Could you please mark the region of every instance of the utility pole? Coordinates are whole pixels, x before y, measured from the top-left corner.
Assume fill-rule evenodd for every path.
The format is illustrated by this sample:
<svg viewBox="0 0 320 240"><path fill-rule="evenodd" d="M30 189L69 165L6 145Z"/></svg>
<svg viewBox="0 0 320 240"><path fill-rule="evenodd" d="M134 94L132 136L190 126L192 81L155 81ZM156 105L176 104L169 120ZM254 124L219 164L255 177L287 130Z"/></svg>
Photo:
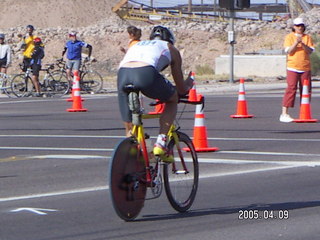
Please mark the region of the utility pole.
<svg viewBox="0 0 320 240"><path fill-rule="evenodd" d="M228 42L230 43L230 47L229 49L230 53L229 68L230 66L229 83L234 83L234 44L236 43L235 39L234 22L235 13L234 9L230 9L229 14L230 12L230 29L228 33Z"/></svg>
<svg viewBox="0 0 320 240"><path fill-rule="evenodd" d="M188 12L191 13L192 11L192 0L188 0Z"/></svg>

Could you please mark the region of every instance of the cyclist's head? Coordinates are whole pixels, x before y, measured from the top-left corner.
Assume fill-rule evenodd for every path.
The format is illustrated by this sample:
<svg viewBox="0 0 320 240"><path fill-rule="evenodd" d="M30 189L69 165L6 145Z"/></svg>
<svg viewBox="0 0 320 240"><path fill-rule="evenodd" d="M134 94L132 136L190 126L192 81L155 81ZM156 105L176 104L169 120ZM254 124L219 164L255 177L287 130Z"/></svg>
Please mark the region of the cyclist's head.
<svg viewBox="0 0 320 240"><path fill-rule="evenodd" d="M70 33L69 31L69 37L76 37L76 32L75 31L71 31Z"/></svg>
<svg viewBox="0 0 320 240"><path fill-rule="evenodd" d="M27 25L26 28L32 30L33 31L34 30L34 26L32 25Z"/></svg>
<svg viewBox="0 0 320 240"><path fill-rule="evenodd" d="M0 39L4 40L5 38L5 34L1 33L0 34Z"/></svg>
<svg viewBox="0 0 320 240"><path fill-rule="evenodd" d="M166 41L171 43L172 44L176 43L175 42L175 38L174 35L171 30L163 26L162 26L158 25L160 26L155 26L152 31L150 35L150 40L157 39Z"/></svg>
<svg viewBox="0 0 320 240"><path fill-rule="evenodd" d="M34 43L37 45L41 44L42 42L41 38L38 37L34 39Z"/></svg>

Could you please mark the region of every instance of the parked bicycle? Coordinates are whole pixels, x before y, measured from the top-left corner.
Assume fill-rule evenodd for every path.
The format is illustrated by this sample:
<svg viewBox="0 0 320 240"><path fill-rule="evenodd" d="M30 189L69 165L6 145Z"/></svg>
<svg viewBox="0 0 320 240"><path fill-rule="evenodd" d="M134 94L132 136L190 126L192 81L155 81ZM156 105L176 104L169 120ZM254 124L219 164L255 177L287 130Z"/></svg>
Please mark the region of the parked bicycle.
<svg viewBox="0 0 320 240"><path fill-rule="evenodd" d="M102 90L103 84L103 79L99 72L92 70L92 66L91 66L93 61L82 61L79 73L80 73L80 87L83 92L94 94L94 93L98 93ZM62 74L66 76L66 63L63 59L58 59L56 63L56 64L59 68L60 74Z"/></svg>
<svg viewBox="0 0 320 240"><path fill-rule="evenodd" d="M115 149L110 163L109 172L109 181L110 193L114 209L119 217L127 222L137 217L143 207L147 194L147 189L150 189L152 199L160 197L163 189L163 184L168 199L172 207L179 212L186 212L192 205L196 195L198 185L199 171L197 155L192 141L186 134L179 131L180 128L174 123L170 128L168 135L169 140L167 146L168 150L167 154L172 154L174 158L174 162L170 164L164 163L159 156L153 156L152 149L147 149L146 141L149 137L144 131L142 120L157 117L160 115L153 115L143 114L140 105L139 94L132 85L127 85L126 90L129 94L129 106L132 113L133 124L132 137L128 137L121 141ZM198 104L203 103L203 98L198 102L192 102L180 99L180 101L189 104Z"/></svg>
<svg viewBox="0 0 320 240"><path fill-rule="evenodd" d="M45 64L46 68L39 70L46 73L43 78L39 80L41 91L45 96L50 97L61 97L69 92L70 85L66 77L58 73L57 71L53 71L54 67L54 64ZM32 69L28 67L25 73L15 75L12 79L11 84L11 90L15 96L20 97L31 96L34 90L34 87L31 78ZM22 63L19 68L23 69Z"/></svg>

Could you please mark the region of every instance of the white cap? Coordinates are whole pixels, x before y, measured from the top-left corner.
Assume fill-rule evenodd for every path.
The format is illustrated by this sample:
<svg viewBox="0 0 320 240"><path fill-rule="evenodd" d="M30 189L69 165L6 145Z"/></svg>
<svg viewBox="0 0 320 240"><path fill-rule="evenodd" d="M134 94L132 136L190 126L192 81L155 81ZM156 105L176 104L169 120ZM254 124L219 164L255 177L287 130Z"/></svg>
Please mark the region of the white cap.
<svg viewBox="0 0 320 240"><path fill-rule="evenodd" d="M293 24L296 25L305 25L305 24L302 18L296 18L295 20L294 18Z"/></svg>

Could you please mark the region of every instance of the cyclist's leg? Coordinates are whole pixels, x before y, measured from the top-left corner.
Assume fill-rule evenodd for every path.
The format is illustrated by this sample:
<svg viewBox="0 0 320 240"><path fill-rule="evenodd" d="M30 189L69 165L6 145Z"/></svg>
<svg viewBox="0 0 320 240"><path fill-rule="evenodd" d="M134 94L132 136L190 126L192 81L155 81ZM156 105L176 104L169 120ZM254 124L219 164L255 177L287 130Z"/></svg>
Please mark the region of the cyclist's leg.
<svg viewBox="0 0 320 240"><path fill-rule="evenodd" d="M125 92L123 88L126 84L130 83L130 78L131 80L133 70L128 68L120 68L118 72L117 79L118 100L119 107L121 116L122 119L125 127L125 132L126 136L130 136L130 132L132 128L132 114L129 108L128 103L128 93Z"/></svg>
<svg viewBox="0 0 320 240"><path fill-rule="evenodd" d="M160 129L159 134L167 134L175 118L177 110L178 96L174 87L171 82L164 78L164 76L160 74L157 70L150 66L144 68L145 73L144 78L142 82L141 88L141 92L148 97L154 99L158 99L162 102L166 103L165 107L160 119Z"/></svg>
<svg viewBox="0 0 320 240"><path fill-rule="evenodd" d="M190 138L185 134L180 132L176 132L178 139L177 143L174 139L171 139L168 145L168 149L174 157L174 163L164 165L164 183L167 196L170 203L174 209L180 212L184 212L188 210L192 205L196 195L198 185L199 171L197 156L192 142Z"/></svg>
<svg viewBox="0 0 320 240"><path fill-rule="evenodd" d="M162 113L159 121L160 127L159 131L159 135L156 142L154 150L154 154L157 155L167 156L166 152L166 136L176 116L177 109L178 97L177 93L173 85L153 68L151 67L145 67L144 71L146 71L145 77L152 80L143 79L144 84L141 88L141 92L145 95L149 97L154 99L158 99L163 102L165 102L165 107L163 113ZM162 160L168 162L172 162L173 160L168 154L168 157L162 158Z"/></svg>
<svg viewBox="0 0 320 240"><path fill-rule="evenodd" d="M41 90L39 82L39 72L41 69L41 65L39 64L34 64L36 63L32 64L32 78L31 78L37 94L40 96Z"/></svg>
<svg viewBox="0 0 320 240"><path fill-rule="evenodd" d="M71 86L72 86L73 79L72 78L72 71L79 70L80 66L78 63L77 65L75 60L67 60L66 63L66 71L67 77L69 81Z"/></svg>

